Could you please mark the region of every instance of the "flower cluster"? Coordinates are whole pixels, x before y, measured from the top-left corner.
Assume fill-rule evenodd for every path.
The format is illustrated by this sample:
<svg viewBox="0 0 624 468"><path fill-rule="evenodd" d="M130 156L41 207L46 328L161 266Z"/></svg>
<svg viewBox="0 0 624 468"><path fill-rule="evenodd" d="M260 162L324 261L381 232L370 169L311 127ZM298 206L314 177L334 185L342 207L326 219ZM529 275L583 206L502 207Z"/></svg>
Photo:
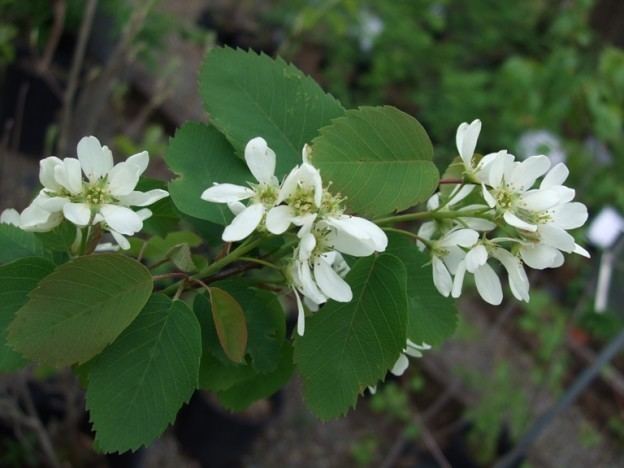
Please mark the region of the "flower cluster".
<svg viewBox="0 0 624 468"><path fill-rule="evenodd" d="M442 295L459 297L466 273L473 274L479 294L487 303L499 305L503 297L501 282L489 261L496 260L507 271L510 289L518 300L529 301L529 284L524 265L535 269L556 268L564 263L563 253L574 253L589 257L588 252L576 243L567 231L582 226L588 218L586 205L573 201L576 191L564 185L569 172L565 164L559 163L552 167L549 158L542 155L532 156L522 161L516 161L513 155L504 150L488 154L480 158L474 153L482 122L476 120L469 124L463 122L457 130L456 145L464 167L463 182L443 198L439 192L429 200L428 207L434 220L423 224L418 232L420 249L429 248L432 258L434 284Z"/></svg>
<svg viewBox="0 0 624 468"><path fill-rule="evenodd" d="M247 165L256 182L243 186L224 183L214 185L203 192L200 198L210 202L227 204L235 217L222 233L222 240L229 242L241 241L256 231L282 235L292 226L297 228L297 245L286 272L296 298L299 312L297 330L303 336L305 325L304 302L312 311L329 299L341 302L349 302L352 298L351 288L343 278L349 269L341 254L361 257L384 251L388 242L387 236L378 226L366 219L345 214L341 196L332 194L323 184L320 172L310 163L310 149L306 144L302 152L302 163L293 168L280 184L275 174L276 156L263 138L257 137L247 143L244 154Z"/></svg>
<svg viewBox="0 0 624 468"><path fill-rule="evenodd" d="M168 196L168 191L156 189L145 192L135 190L141 176L148 166L150 156L144 151L130 157L125 161L114 165L113 157L109 147L101 145L97 138L90 136L81 139L77 146L77 158L60 159L54 156L43 159L40 163L39 179L43 187L30 205L20 213L14 210L5 210L2 215L2 222L13 224L27 231L44 232L54 229L65 219L80 228L98 225L109 232L122 249L127 249L131 246L125 236L133 235L142 229L143 221L151 216L151 211L145 208L135 211L129 207L146 207Z"/></svg>

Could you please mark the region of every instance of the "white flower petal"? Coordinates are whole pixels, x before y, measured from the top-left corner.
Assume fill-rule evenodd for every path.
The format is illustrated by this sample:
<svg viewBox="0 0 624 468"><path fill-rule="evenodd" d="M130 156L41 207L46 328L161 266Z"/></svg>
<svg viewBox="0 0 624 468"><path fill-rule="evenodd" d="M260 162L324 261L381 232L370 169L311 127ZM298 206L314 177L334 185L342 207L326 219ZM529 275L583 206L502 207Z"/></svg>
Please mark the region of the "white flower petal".
<svg viewBox="0 0 624 468"><path fill-rule="evenodd" d="M547 172L550 167L551 163L550 159L544 155L540 155L536 156L532 156L521 162L514 170L511 179L509 182L518 189L523 190L527 190L534 184L536 180Z"/></svg>
<svg viewBox="0 0 624 468"><path fill-rule="evenodd" d="M580 245L575 243L575 246L573 252L577 254L587 258L591 258L591 256L589 252L581 246Z"/></svg>
<svg viewBox="0 0 624 468"><path fill-rule="evenodd" d="M89 180L93 182L105 176L113 168L113 156L108 148L104 149L97 138L93 136L88 136L81 139L77 146L77 155L84 173Z"/></svg>
<svg viewBox="0 0 624 468"><path fill-rule="evenodd" d="M138 214L129 208L110 204L102 206L99 211L107 225L113 230L125 235L133 235L141 230L143 226L143 220Z"/></svg>
<svg viewBox="0 0 624 468"><path fill-rule="evenodd" d="M20 226L21 220L20 215L18 211L14 209L5 209L0 215L0 224L9 224L18 227Z"/></svg>
<svg viewBox="0 0 624 468"><path fill-rule="evenodd" d="M474 185L462 185L464 186L459 186L451 193L449 202L448 202L447 206L454 206L465 198L472 193L476 186Z"/></svg>
<svg viewBox="0 0 624 468"><path fill-rule="evenodd" d="M152 215L153 214L151 210L147 208L143 208L135 212L140 217L142 221L144 221L150 218Z"/></svg>
<svg viewBox="0 0 624 468"><path fill-rule="evenodd" d="M497 204L496 200L486 187L485 185L482 185L482 194L484 199L490 208L494 208Z"/></svg>
<svg viewBox="0 0 624 468"><path fill-rule="evenodd" d="M321 305L327 301L327 297L321 292L313 278L311 270L308 262L297 262L297 267L302 290L303 294L309 298L314 302Z"/></svg>
<svg viewBox="0 0 624 468"><path fill-rule="evenodd" d="M310 258L312 252L315 248L317 243L314 234L308 233L302 236L298 247L298 257L299 261L303 262L307 262Z"/></svg>
<svg viewBox="0 0 624 468"><path fill-rule="evenodd" d="M130 242L121 234L111 229L109 231L114 239L117 243L121 249L126 250L130 249Z"/></svg>
<svg viewBox="0 0 624 468"><path fill-rule="evenodd" d="M352 300L352 292L350 287L333 269L330 263L329 263L321 256L315 261L314 268L314 278L322 293L326 296L338 302L348 302Z"/></svg>
<svg viewBox="0 0 624 468"><path fill-rule="evenodd" d="M127 206L134 206L143 207L151 205L156 202L169 196L169 194L167 191L160 189L154 189L146 192L134 191L127 195L118 197L120 203Z"/></svg>
<svg viewBox="0 0 624 468"><path fill-rule="evenodd" d="M44 159L40 161L40 166L39 179L44 188L48 189L52 191L58 191L61 189L61 185L56 181L55 174L55 168L62 165L64 163L58 158L53 156Z"/></svg>
<svg viewBox="0 0 624 468"><path fill-rule="evenodd" d="M458 218L467 228L472 229L478 231L482 231L486 232L494 229L498 226L493 222L482 218L464 217Z"/></svg>
<svg viewBox="0 0 624 468"><path fill-rule="evenodd" d="M465 262L461 262L457 267L453 281L451 296L454 298L459 298L462 291L466 268Z"/></svg>
<svg viewBox="0 0 624 468"><path fill-rule="evenodd" d="M519 229L524 230L531 232L535 232L537 229L536 225L525 222L510 211L506 211L503 216L504 220L510 225Z"/></svg>
<svg viewBox="0 0 624 468"><path fill-rule="evenodd" d="M479 233L471 229L459 229L457 230L451 231L442 237L438 242L442 246L446 247L455 246L460 246L468 248L476 244L479 238Z"/></svg>
<svg viewBox="0 0 624 468"><path fill-rule="evenodd" d="M239 201L234 201L232 202L228 202L227 205L232 214L237 215L245 209L246 207L244 204Z"/></svg>
<svg viewBox="0 0 624 468"><path fill-rule="evenodd" d="M298 313L297 320L297 332L299 336L303 336L305 331L305 310L302 303L301 299L297 290L293 286L292 290L295 296L296 300Z"/></svg>
<svg viewBox="0 0 624 468"><path fill-rule="evenodd" d="M65 158L62 163L54 167L54 176L57 183L74 195L81 193L82 189L82 175L80 162L74 158Z"/></svg>
<svg viewBox="0 0 624 468"><path fill-rule="evenodd" d="M236 216L228 226L223 230L222 239L227 242L236 242L246 238L255 230L260 223L265 212L264 205L257 203L249 206Z"/></svg>
<svg viewBox="0 0 624 468"><path fill-rule="evenodd" d="M245 160L250 171L257 181L269 185L274 184L274 177L276 162L276 156L273 150L269 148L267 143L262 137L257 137L250 140L246 145L244 153Z"/></svg>
<svg viewBox="0 0 624 468"><path fill-rule="evenodd" d="M393 375L398 376L402 376L409 366L409 360L402 352L390 371Z"/></svg>
<svg viewBox="0 0 624 468"><path fill-rule="evenodd" d="M125 162L136 166L138 172L138 176L142 175L146 170L149 164L150 159L147 151L143 151L127 158ZM106 146L104 148L108 149Z"/></svg>
<svg viewBox="0 0 624 468"><path fill-rule="evenodd" d="M452 275L455 274L459 264L465 259L466 254L464 250L457 246L450 246L446 247L447 253L444 257L443 260L448 270Z"/></svg>
<svg viewBox="0 0 624 468"><path fill-rule="evenodd" d="M573 237L563 229L551 223L552 224L539 225L539 234L541 241L545 244L565 252L570 253L574 251L575 242Z"/></svg>
<svg viewBox="0 0 624 468"><path fill-rule="evenodd" d="M436 256L432 256L432 261L433 281L435 286L440 293L443 297L448 297L451 291L452 287L452 278L443 261Z"/></svg>
<svg viewBox="0 0 624 468"><path fill-rule="evenodd" d="M283 234L289 227L293 220L295 214L293 209L287 205L281 205L272 208L267 212L266 223L267 230L273 234L278 235Z"/></svg>
<svg viewBox="0 0 624 468"><path fill-rule="evenodd" d="M218 203L231 203L247 199L254 196L255 192L248 187L226 183L221 184L216 184L204 191L201 195L201 199L209 202Z"/></svg>
<svg viewBox="0 0 624 468"><path fill-rule="evenodd" d="M493 250L493 256L498 259L507 271L509 281L509 285L513 295L519 300L529 302L529 290L530 286L529 281L521 261L509 252L501 248L497 248Z"/></svg>
<svg viewBox="0 0 624 468"><path fill-rule="evenodd" d="M74 224L78 226L84 226L88 225L91 219L91 211L90 206L84 203L66 203L63 207L63 214L65 218Z"/></svg>
<svg viewBox="0 0 624 468"><path fill-rule="evenodd" d="M126 161L115 165L110 171L108 177L108 188L111 194L116 197L125 196L133 192L140 178L140 170L138 166L130 162Z"/></svg>
<svg viewBox="0 0 624 468"><path fill-rule="evenodd" d="M322 182L320 172L313 166L307 163L303 164L294 168L287 176L282 185L277 198L276 204L279 204L291 197L297 188L301 188L313 191L315 205L319 208L322 198Z"/></svg>
<svg viewBox="0 0 624 468"><path fill-rule="evenodd" d="M65 204L70 202L69 198L57 197L50 197L46 195L43 192L33 201L38 205L45 210L52 213L62 211Z"/></svg>
<svg viewBox="0 0 624 468"><path fill-rule="evenodd" d="M481 129L481 120L476 119L469 124L464 122L458 127L456 135L456 143L458 151L467 168L471 168L472 166L471 162L476 146Z"/></svg>
<svg viewBox="0 0 624 468"><path fill-rule="evenodd" d="M553 213L553 221L560 227L567 230L571 229L575 229L582 226L588 220L588 214L587 207L583 204L579 202L575 202L571 203L566 203L556 208Z"/></svg>
<svg viewBox="0 0 624 468"><path fill-rule="evenodd" d="M502 288L500 280L493 269L489 264L485 264L476 270L474 274L477 289L481 297L490 304L495 305L500 305L503 298Z"/></svg>
<svg viewBox="0 0 624 468"><path fill-rule="evenodd" d="M489 185L496 188L500 186L503 181L506 173L510 172L510 170L514 165L514 156L510 154L505 150L502 150L494 154L496 155L488 165L488 181Z"/></svg>
<svg viewBox="0 0 624 468"><path fill-rule="evenodd" d="M354 237L364 240L370 240L376 252L383 252L387 248L388 240L387 236L383 230L374 223L364 218L354 216L342 215L344 216L331 218L328 222L338 229L341 229Z"/></svg>
<svg viewBox="0 0 624 468"><path fill-rule="evenodd" d="M526 210L538 212L547 210L557 205L560 201L559 195L558 191L551 189L537 189L535 190L530 190L522 194L520 200L520 205Z"/></svg>
<svg viewBox="0 0 624 468"><path fill-rule="evenodd" d="M474 247L466 254L465 258L465 262L466 268L469 272L474 273L476 269L483 265L487 262L488 256L487 250L484 245L481 244Z"/></svg>
<svg viewBox="0 0 624 468"><path fill-rule="evenodd" d="M561 185L563 184L569 175L569 171L567 167L564 163L560 162L550 169L540 184L540 188L548 188Z"/></svg>
<svg viewBox="0 0 624 468"><path fill-rule="evenodd" d="M558 258L558 250L552 247L539 243L523 245L520 250L521 258L529 267L540 270L548 268L552 268Z"/></svg>

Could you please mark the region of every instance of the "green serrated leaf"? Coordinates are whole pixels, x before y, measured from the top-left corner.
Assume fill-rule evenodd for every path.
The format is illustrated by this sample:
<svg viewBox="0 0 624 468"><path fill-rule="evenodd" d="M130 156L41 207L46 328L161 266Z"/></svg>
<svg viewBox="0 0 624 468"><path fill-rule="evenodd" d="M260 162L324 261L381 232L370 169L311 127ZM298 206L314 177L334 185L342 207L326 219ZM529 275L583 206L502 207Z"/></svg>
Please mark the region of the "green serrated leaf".
<svg viewBox="0 0 624 468"><path fill-rule="evenodd" d="M303 379L305 399L312 410L319 418L327 419L339 416L355 405L358 394L368 386L376 384L395 363L406 342L407 303L406 288L406 271L401 261L392 255L383 254L378 256L359 259L346 278L353 291L353 300L348 303L330 302L317 313L306 320L305 336L295 339L294 360Z"/></svg>
<svg viewBox="0 0 624 468"><path fill-rule="evenodd" d="M248 334L246 321L244 312L241 306L234 297L227 292L217 287L210 287L209 291L212 316L219 341L227 357L234 362L239 363L243 362L246 351Z"/></svg>
<svg viewBox="0 0 624 468"><path fill-rule="evenodd" d="M458 323L457 312L454 299L441 296L433 284L432 269L429 256L419 251L414 242L399 234L391 233L389 237L389 245L386 252L394 255L402 261L407 271L407 292L409 300L409 307L407 331L408 338L417 344L426 343L433 346L441 344L454 333Z"/></svg>
<svg viewBox="0 0 624 468"><path fill-rule="evenodd" d="M13 371L21 367L25 362L21 356L6 345L6 333L8 325L14 319L15 313L28 301L28 294L40 281L54 270L55 266L50 260L39 257L31 257L18 260L0 267L0 373Z"/></svg>
<svg viewBox="0 0 624 468"><path fill-rule="evenodd" d="M270 396L282 388L290 380L294 368L292 358L293 352L292 347L289 343L284 342L274 370L266 374L257 374L247 379L235 383L226 390L217 392L217 398L223 406L233 411L241 411L250 406L253 402Z"/></svg>
<svg viewBox="0 0 624 468"><path fill-rule="evenodd" d="M404 210L427 199L436 188L439 180L439 173L432 161L433 149L427 133L417 120L393 107L378 107L362 107L356 110L351 110L322 129L319 136L312 141L312 162L320 169L324 180L332 183L332 190L347 197L346 203L353 212L372 217Z"/></svg>
<svg viewBox="0 0 624 468"><path fill-rule="evenodd" d="M241 305L244 311L247 323L248 335L247 351L250 357L251 366L259 372L266 373L275 370L281 354L286 334L285 314L277 297L274 293L253 287L248 283L239 279L218 282L214 284L232 294Z"/></svg>
<svg viewBox="0 0 624 468"><path fill-rule="evenodd" d="M230 183L244 185L248 181L253 179L244 162L235 156L233 148L222 134L213 127L198 123L187 123L178 130L170 142L165 158L168 165L179 177L170 183L169 188L170 196L178 209L187 215L220 224L227 224L233 218L227 206L220 204L211 203L201 200L201 193L215 183Z"/></svg>
<svg viewBox="0 0 624 468"><path fill-rule="evenodd" d="M225 134L240 156L249 140L258 136L263 137L277 154L277 167L276 172L279 178L301 161L301 152L304 144L309 143L321 127L328 124L330 120L343 114L344 110L337 100L322 90L316 82L296 68L279 58L273 59L263 54L224 47L219 47L212 50L205 59L200 74L200 91L206 109L210 115L212 124Z"/></svg>
<svg viewBox="0 0 624 468"><path fill-rule="evenodd" d="M188 401L198 385L198 376L201 351L201 330L196 318L187 306L179 301L172 301L164 295L154 295L132 324L90 365L86 398L86 403L96 435L96 444L103 452L121 452L137 449L157 438L174 419L182 404Z"/></svg>
<svg viewBox="0 0 624 468"><path fill-rule="evenodd" d="M153 286L151 274L143 265L128 257L116 254L102 254L80 257L62 265L40 282L37 288L30 293L28 302L16 313L16 317L9 327L8 342L11 347L33 361L58 367L85 362L100 352L120 334L134 319L148 300Z"/></svg>
<svg viewBox="0 0 624 468"><path fill-rule="evenodd" d="M29 257L48 257L43 244L36 234L31 232L26 232L15 226L7 224L0 224L0 264L7 263L20 258Z"/></svg>

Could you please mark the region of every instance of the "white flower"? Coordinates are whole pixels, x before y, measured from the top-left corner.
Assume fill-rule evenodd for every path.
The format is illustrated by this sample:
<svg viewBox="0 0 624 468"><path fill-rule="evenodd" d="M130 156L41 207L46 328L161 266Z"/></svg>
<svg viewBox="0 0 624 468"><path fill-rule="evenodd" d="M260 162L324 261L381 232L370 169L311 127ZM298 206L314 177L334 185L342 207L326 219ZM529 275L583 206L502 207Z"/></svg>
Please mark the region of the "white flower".
<svg viewBox="0 0 624 468"><path fill-rule="evenodd" d="M421 238L430 240L438 230L448 231L458 226L464 227L478 231L490 231L496 228L496 224L489 220L481 217L469 216L458 216L458 217L446 220L439 220L427 221L421 225L417 234ZM451 193L447 202L442 205L440 199L441 195L439 192L430 197L426 204L428 211L445 212L456 211L453 208L473 192L476 185L469 185L458 185ZM486 205L478 205L474 204L460 207L456 210L458 212L472 213L481 209L484 213L490 208ZM424 250L425 246L422 242L418 241L418 245L421 250Z"/></svg>
<svg viewBox="0 0 624 468"><path fill-rule="evenodd" d="M564 260L561 252L574 253L589 257L589 253L574 241L574 238L566 231L580 227L586 222L588 215L586 206L579 202L573 202L574 191L562 185L570 174L564 163L559 163L548 172L540 184L540 190L549 190L554 191L560 196L555 205L536 214L535 219L537 226L535 234L525 236L526 240L522 245L520 253L524 262L531 267L536 269L553 268L561 266Z"/></svg>
<svg viewBox="0 0 624 468"><path fill-rule="evenodd" d="M423 356L422 352L431 349L431 346L426 343L423 343L419 345L415 343L409 339L407 339L406 346L403 351L390 371L394 376L400 376L404 374L409 365L408 356L416 358L420 358Z"/></svg>
<svg viewBox="0 0 624 468"><path fill-rule="evenodd" d="M384 231L374 223L366 219L359 217L341 214L342 215L328 216L321 220L318 224L320 229L325 231L325 238L327 243L336 250L345 254L358 257L368 256L376 252L383 252L387 248L388 240L387 236Z"/></svg>
<svg viewBox="0 0 624 468"><path fill-rule="evenodd" d="M466 172L470 174L474 174L476 170L476 164L474 164L474 153L482 125L480 119L476 119L468 125L467 121L460 124L456 132L456 146L465 168Z"/></svg>
<svg viewBox="0 0 624 468"><path fill-rule="evenodd" d="M216 203L226 203L235 216L231 223L226 227L222 235L222 239L227 242L234 242L242 240L249 236L261 223L267 211L275 205L279 190L279 183L274 174L276 163L276 155L263 138L257 136L247 143L244 154L246 163L250 171L258 183L254 185L250 183L248 187L226 183L216 184L204 191L201 196L203 200ZM240 202L244 200L251 200L247 207Z"/></svg>
<svg viewBox="0 0 624 468"><path fill-rule="evenodd" d="M267 230L273 234L279 235L285 232L292 224L299 226L313 222L321 206L323 195L322 179L319 171L308 162L309 146L305 145L302 152L303 163L293 168L284 180L280 188L275 204L280 206L272 207L267 215L266 222Z"/></svg>
<svg viewBox="0 0 624 468"><path fill-rule="evenodd" d="M433 281L440 294L446 297L450 295L453 285L452 275L454 275L459 265L463 260L465 256L465 252L461 247L468 248L472 247L479 239L479 233L471 229L455 229L446 233L439 239L430 242L432 261Z"/></svg>
<svg viewBox="0 0 624 468"><path fill-rule="evenodd" d="M40 162L40 179L43 189L28 208L21 215L21 227L26 230L35 231L44 231L52 229L62 221L63 217L79 227L84 227L102 223L123 248L128 248L129 244L124 236L133 235L142 229L144 219L150 216L151 212L145 209L135 213L130 206L145 207L169 195L165 190L158 189L142 192L135 190L141 175L146 169L149 162L148 153L144 151L130 157L125 161L114 165L111 151L106 146L102 146L97 138L90 136L81 139L77 147L78 159L49 157Z"/></svg>
<svg viewBox="0 0 624 468"><path fill-rule="evenodd" d="M14 209L5 209L0 215L0 224L7 224L12 225L18 227L20 226L21 220L19 212Z"/></svg>
<svg viewBox="0 0 624 468"><path fill-rule="evenodd" d="M408 356L416 358L420 358L423 356L422 352L432 349L426 342L419 345L415 343L408 338L406 344L406 346L389 372L398 377L398 376L402 376L409 366L409 361ZM369 386L368 388L371 394L375 394L377 389L376 385L374 386Z"/></svg>
<svg viewBox="0 0 624 468"><path fill-rule="evenodd" d="M490 207L495 208L501 212L506 223L523 231L536 232L540 214L554 207L574 195L574 191L564 186L547 184L537 189L531 189L537 179L545 174L550 167L550 161L547 157L542 155L530 157L519 163L514 161L514 156L507 153L502 153L488 163L484 170L482 192L486 202Z"/></svg>
<svg viewBox="0 0 624 468"><path fill-rule="evenodd" d="M305 314L300 294L304 296L306 304L313 310L330 299L340 302L349 302L352 298L352 292L348 283L343 279L350 270L341 254L334 250L328 250L323 244L319 244L313 231L303 235L299 244L294 253L294 258L290 266L291 286L297 300L298 312L297 330L300 336L304 334L305 326Z"/></svg>
<svg viewBox="0 0 624 468"><path fill-rule="evenodd" d="M460 296L464 279L465 272L473 273L478 292L485 301L493 305L498 305L502 302L503 296L501 283L495 271L487 262L490 256L498 260L507 271L510 289L513 295L519 300L529 302L529 282L522 263L519 258L508 251L496 245L499 239L492 239L485 244L481 243L474 246L466 255L463 261L458 265L453 283L452 297L456 298Z"/></svg>

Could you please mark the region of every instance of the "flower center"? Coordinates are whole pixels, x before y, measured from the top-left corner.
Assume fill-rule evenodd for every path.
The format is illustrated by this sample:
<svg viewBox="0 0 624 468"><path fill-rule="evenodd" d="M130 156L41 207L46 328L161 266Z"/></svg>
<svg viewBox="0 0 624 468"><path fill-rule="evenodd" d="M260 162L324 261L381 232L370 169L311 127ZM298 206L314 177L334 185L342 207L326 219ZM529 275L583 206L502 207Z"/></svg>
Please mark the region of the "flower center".
<svg viewBox="0 0 624 468"><path fill-rule="evenodd" d="M109 203L115 201L108 190L105 184L102 180L98 180L98 181L85 187L81 196L82 200L92 206L98 206Z"/></svg>
<svg viewBox="0 0 624 468"><path fill-rule="evenodd" d="M505 184L498 189L495 193L495 197L498 205L501 209L506 210L512 207L516 202L519 196L519 194L510 186Z"/></svg>
<svg viewBox="0 0 624 468"><path fill-rule="evenodd" d="M260 184L254 187L253 187L256 193L254 197L254 201L261 203L266 207L270 207L274 206L278 195L278 191L276 187L271 185Z"/></svg>
<svg viewBox="0 0 624 468"><path fill-rule="evenodd" d="M320 211L325 215L338 216L344 214L344 209L342 205L345 199L340 193L335 195L331 193L326 189L323 192Z"/></svg>
<svg viewBox="0 0 624 468"><path fill-rule="evenodd" d="M296 216L301 216L316 211L316 206L314 202L314 190L313 188L298 186L288 200L288 204L294 211Z"/></svg>

